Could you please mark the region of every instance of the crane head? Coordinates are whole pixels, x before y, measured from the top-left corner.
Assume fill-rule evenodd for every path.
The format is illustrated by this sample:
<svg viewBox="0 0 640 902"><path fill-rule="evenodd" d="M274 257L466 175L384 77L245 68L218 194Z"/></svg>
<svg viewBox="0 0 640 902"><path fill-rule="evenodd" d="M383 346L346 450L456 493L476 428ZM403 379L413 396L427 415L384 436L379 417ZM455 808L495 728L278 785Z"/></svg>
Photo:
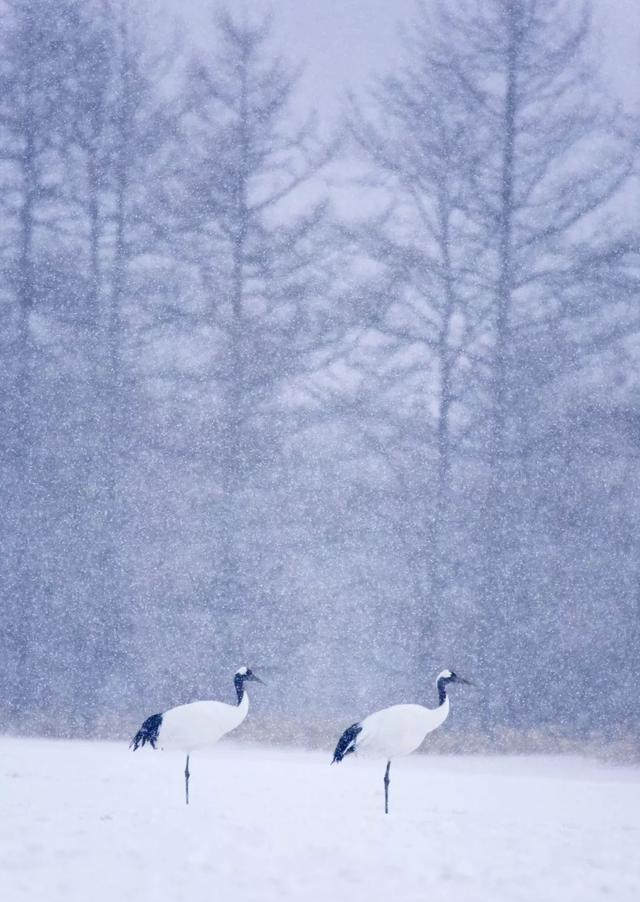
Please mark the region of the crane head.
<svg viewBox="0 0 640 902"><path fill-rule="evenodd" d="M254 681L260 683L264 685L263 681L256 675L253 672L249 667L243 666L238 669L235 675L235 680L242 683L246 681Z"/></svg>
<svg viewBox="0 0 640 902"><path fill-rule="evenodd" d="M473 686L472 682L460 676L452 670L447 669L444 670L438 675L436 683L439 683L441 679L445 683L458 683Z"/></svg>

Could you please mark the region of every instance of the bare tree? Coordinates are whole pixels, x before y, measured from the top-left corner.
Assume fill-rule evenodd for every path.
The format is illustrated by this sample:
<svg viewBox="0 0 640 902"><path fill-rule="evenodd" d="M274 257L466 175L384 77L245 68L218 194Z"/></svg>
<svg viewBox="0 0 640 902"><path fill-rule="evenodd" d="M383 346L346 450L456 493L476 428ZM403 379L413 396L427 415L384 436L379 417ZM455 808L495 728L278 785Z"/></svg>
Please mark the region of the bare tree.
<svg viewBox="0 0 640 902"><path fill-rule="evenodd" d="M439 38L435 43L429 65L450 73L452 103L467 115L466 143L475 150L468 173L467 214L480 238L475 257L477 284L483 287L489 302L487 368L491 426L487 449L489 468L485 529L488 550L482 570L484 625L479 642L486 651L492 635L499 644L513 640L508 622L518 620L519 582L524 576L517 563L523 547L521 493L514 491L522 477L518 433L532 410L527 397L559 370L549 360L560 360L568 345L564 335L575 327L575 285L586 285L585 246L598 247L608 215L631 173L632 158L614 110L603 100L589 59L590 19L588 4L577 7L558 0L516 0L481 3L470 0L454 8L441 3L438 8ZM549 359L546 367L520 365L523 353L539 344L542 335ZM517 641L510 652L521 654Z"/></svg>
<svg viewBox="0 0 640 902"><path fill-rule="evenodd" d="M9 692L14 716L40 702L59 671L51 665L49 678L42 671L54 646L58 668L71 670L65 686L76 714L90 724L109 673L116 667L128 638L128 600L123 578L124 485L139 432L133 377L132 329L125 335L125 318L133 313L130 265L145 248L145 185L169 128L153 84L164 72L147 50L125 2L46 4L18 0L9 4L2 30L4 50L1 150L4 160L0 198L5 210L3 260L10 290L6 299L10 327L2 363L15 388L7 412L11 442L6 455L8 502L1 518L11 563L5 576L12 614L8 619L9 661L16 662Z"/></svg>
<svg viewBox="0 0 640 902"><path fill-rule="evenodd" d="M468 403L477 375L479 349L483 340L486 305L473 277L476 236L468 214L468 169L473 160L465 141L466 115L451 103L448 74L430 63L433 41L432 23L425 13L405 36L409 55L403 69L381 80L366 111L352 100L351 129L360 149L377 170L365 183L385 191L389 201L383 215L353 231L357 247L372 257L378 270L365 290L369 298L366 327L375 330L384 341L378 350L378 414L394 427L387 431L385 457L392 462L401 482L410 485L407 496L421 499L423 512L398 518L408 530L409 564L416 572L417 589L428 625L424 638L433 646L437 633L437 614L450 581L444 544L450 512L452 471L455 458L472 440ZM399 393L414 400L399 406Z"/></svg>
<svg viewBox="0 0 640 902"><path fill-rule="evenodd" d="M9 564L5 569L6 591L13 615L8 617L9 661L15 662L12 687L8 694L14 715L33 697L34 689L29 674L41 589L34 564L33 535L38 523L37 472L37 449L40 437L38 396L34 386L41 372L33 326L41 301L56 281L52 250L52 230L57 219L56 203L57 193L56 165L60 160L61 138L57 107L65 77L64 34L70 4L11 0L3 5L2 64L0 75L0 154L3 160L0 199L3 210L3 266L7 281L4 353L4 376L12 387L11 402L6 410L9 424L5 452L7 499L3 519L4 544Z"/></svg>
<svg viewBox="0 0 640 902"><path fill-rule="evenodd" d="M137 363L145 343L134 324L140 320L145 295L141 280L150 278L134 271L136 264L153 246L152 184L163 154L175 131L170 102L158 88L174 64L174 47L155 42L152 50L145 36L143 9L133 10L127 0L99 0L76 6L67 30L68 49L76 59L69 88L65 135L67 222L89 264L84 343L88 371L82 380L91 387L85 408L87 491L81 493L80 511L90 516L84 528L91 534L87 586L93 602L84 628L77 687L89 720L110 675L123 669L136 612L126 575L127 533L132 515L130 482L138 478L147 427ZM80 321L78 310L75 315L76 329Z"/></svg>
<svg viewBox="0 0 640 902"><path fill-rule="evenodd" d="M413 408L414 418L432 408L428 430L413 423L414 441L422 445L437 490L430 495L413 472L414 488L428 498L434 525L422 554L430 563L424 591L428 619L432 612L431 592L439 604L448 583L453 595L459 586L454 537L461 522L472 540L466 560L466 580L471 575L481 602L466 623L479 663L499 655L523 656L527 599L522 554L528 541L527 510L535 503L531 485L525 484L523 439L543 388L565 374L584 351L592 320L606 321L605 298L592 290L594 259L603 260L617 239L609 238L618 200L632 172L632 155L620 115L602 94L593 69L589 9L557 0L464 0L454 5L443 2L423 3L406 39L408 55L403 69L379 84L371 112L354 111L352 122L357 142L384 177L376 179L391 199L383 216L360 231L360 244L384 270L370 293L367 326L378 332L377 367L390 400L386 421L398 423L398 413ZM406 469L402 448L409 430L387 430L390 453ZM476 486L467 498L460 492L451 508L451 484ZM610 266L605 275L610 285L615 275ZM418 406L418 391L428 402ZM468 508L471 496L480 509Z"/></svg>
<svg viewBox="0 0 640 902"><path fill-rule="evenodd" d="M168 164L158 201L160 237L196 285L202 301L175 313L175 320L209 335L205 369L198 374L208 408L207 434L190 437L210 475L215 474L217 499L208 520L213 543L215 573L207 590L213 615L228 630L248 628L248 610L260 610L266 589L245 555L250 554L247 532L255 498L281 468L280 446L287 414L282 392L304 370L306 359L324 331L327 308L319 288L325 280L325 208L312 181L329 156L316 136L312 118L296 125L290 106L298 74L270 49L270 22L239 21L228 11L218 16L217 51L210 59L198 59L187 69L179 147ZM176 435L177 445L183 448L188 433Z"/></svg>

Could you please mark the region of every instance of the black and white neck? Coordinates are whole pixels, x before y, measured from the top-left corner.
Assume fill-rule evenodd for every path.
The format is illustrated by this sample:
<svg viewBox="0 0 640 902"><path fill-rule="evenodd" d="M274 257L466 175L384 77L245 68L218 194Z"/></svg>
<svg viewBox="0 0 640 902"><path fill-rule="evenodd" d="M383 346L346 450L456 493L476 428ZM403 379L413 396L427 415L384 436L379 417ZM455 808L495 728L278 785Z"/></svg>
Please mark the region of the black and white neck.
<svg viewBox="0 0 640 902"><path fill-rule="evenodd" d="M446 690L449 683L453 681L453 673L449 670L443 670L438 676L436 681L437 691L438 689L439 706L444 705L447 700L447 694Z"/></svg>
<svg viewBox="0 0 640 902"><path fill-rule="evenodd" d="M239 706L242 702L245 692L244 684L247 676L245 668L241 668L234 676L234 684L237 696L237 703Z"/></svg>
<svg viewBox="0 0 640 902"><path fill-rule="evenodd" d="M248 705L248 697L245 691L244 686L245 682L250 681L262 683L262 681L249 667L243 666L238 669L234 677L234 685L236 689L238 706L243 706L246 712Z"/></svg>

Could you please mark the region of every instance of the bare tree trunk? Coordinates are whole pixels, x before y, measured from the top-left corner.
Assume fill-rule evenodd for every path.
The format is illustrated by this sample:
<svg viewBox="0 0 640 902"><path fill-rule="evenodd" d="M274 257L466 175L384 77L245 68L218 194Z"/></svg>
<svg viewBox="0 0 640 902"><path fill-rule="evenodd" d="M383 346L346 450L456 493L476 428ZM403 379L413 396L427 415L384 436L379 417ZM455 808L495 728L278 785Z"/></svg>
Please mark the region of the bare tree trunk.
<svg viewBox="0 0 640 902"><path fill-rule="evenodd" d="M245 601L241 575L241 564L239 559L241 487L246 474L243 464L247 451L243 446L243 423L245 407L245 365L243 324L243 309L245 290L245 247L248 233L249 219L247 191L249 142L247 66L246 48L243 48L239 69L240 86L239 123L237 138L238 154L238 170L233 199L235 208L233 230L231 289L231 319L229 331L229 369L225 411L223 481L224 527L222 537L222 558L221 591L217 607L219 613L228 612L241 619Z"/></svg>
<svg viewBox="0 0 640 902"><path fill-rule="evenodd" d="M91 337L95 342L99 325L99 297L101 281L100 248L101 226L97 164L94 151L89 149L87 157L87 173L89 234L90 273L88 297L88 302L90 311L89 320L89 328L94 330Z"/></svg>
<svg viewBox="0 0 640 902"><path fill-rule="evenodd" d="M36 609L36 580L31 561L34 496L33 470L35 452L33 380L34 350L31 335L31 315L35 298L35 270L34 249L35 213L38 197L38 180L36 158L36 127L32 102L34 90L34 58L30 52L25 60L25 86L26 108L24 116L24 147L20 162L22 173L22 202L19 218L19 246L17 284L18 313L19 317L17 352L18 362L16 396L17 403L15 481L18 496L14 502L17 513L15 579L16 608L21 612L13 621L14 643L17 650L16 689L11 705L13 717L29 709L33 695L30 669L34 640Z"/></svg>
<svg viewBox="0 0 640 902"><path fill-rule="evenodd" d="M521 38L516 8L512 4L507 11L509 40L506 57L499 205L498 274L495 296L494 344L491 363L492 413L489 453L489 472L484 531L486 546L483 571L483 615L479 630L480 654L487 660L498 660L507 637L513 632L514 581L511 571L515 543L510 516L512 508L509 497L508 436L508 421L510 402L508 387L511 348L510 323L513 289L513 233L516 123L518 101L517 94L518 57ZM498 705L499 692L490 691L489 697Z"/></svg>
<svg viewBox="0 0 640 902"><path fill-rule="evenodd" d="M451 327L456 305L450 243L450 225L451 207L450 198L441 192L438 202L443 272L444 304L438 340L437 355L440 371L440 383L437 434L438 461L437 468L437 487L432 542L434 562L434 587L433 610L444 610L444 594L450 578L446 549L442 547L443 539L448 533L451 492L452 445L451 430L451 419L453 364L451 342Z"/></svg>

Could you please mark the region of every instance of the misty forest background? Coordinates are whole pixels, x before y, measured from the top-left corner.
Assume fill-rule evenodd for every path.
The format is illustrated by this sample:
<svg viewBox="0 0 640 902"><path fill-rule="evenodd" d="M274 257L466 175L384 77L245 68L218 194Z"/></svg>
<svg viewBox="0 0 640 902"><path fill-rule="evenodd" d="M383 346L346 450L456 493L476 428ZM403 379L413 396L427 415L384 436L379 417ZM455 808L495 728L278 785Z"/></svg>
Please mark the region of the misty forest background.
<svg viewBox="0 0 640 902"><path fill-rule="evenodd" d="M181 35L160 45L139 4L115 0L3 0L0 21L0 438L1 510L0 719L3 729L65 734L124 735L149 713L198 697L233 699L232 672L249 662L270 685L252 694L253 722L296 739L315 719L336 731L377 706L408 699L435 705L433 676L450 665L478 684L456 698L453 734L609 740L640 736L640 293L638 188L640 124L618 107L598 75L599 41L581 0L464 0L423 3L404 27L402 61L355 99L344 85L344 115L337 130L300 112L298 59L281 56L277 23L218 9L211 46L198 52Z"/></svg>

